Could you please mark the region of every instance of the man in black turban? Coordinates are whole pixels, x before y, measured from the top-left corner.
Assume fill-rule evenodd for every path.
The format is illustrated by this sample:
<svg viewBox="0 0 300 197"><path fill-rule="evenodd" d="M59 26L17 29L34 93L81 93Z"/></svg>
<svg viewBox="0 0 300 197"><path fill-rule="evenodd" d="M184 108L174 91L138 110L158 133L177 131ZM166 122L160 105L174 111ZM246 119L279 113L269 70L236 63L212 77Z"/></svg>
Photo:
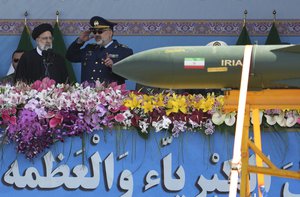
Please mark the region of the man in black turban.
<svg viewBox="0 0 300 197"><path fill-rule="evenodd" d="M67 51L66 56L67 59L72 62L81 62L82 66L81 75L81 80L82 82L86 81L93 82L96 80L107 83L116 82L119 84L125 83L125 79L122 77L113 73L111 68L113 64L133 54L133 50L124 45L117 42L119 41L112 39L113 35L113 29L116 24L98 16L95 16L90 19L90 29L81 33L77 39L70 45ZM94 44L87 44L84 48L83 45L92 38L94 38L96 43Z"/></svg>
<svg viewBox="0 0 300 197"><path fill-rule="evenodd" d="M32 32L32 38L36 41L37 47L34 49L23 54L19 62L16 72L15 81L22 81L26 83L31 83L37 80L41 80L45 77L48 77L54 80L58 83L63 83L67 82L68 75L66 66L64 58L58 54L57 54L52 51L53 32L53 28L50 24L44 23L34 28Z"/></svg>

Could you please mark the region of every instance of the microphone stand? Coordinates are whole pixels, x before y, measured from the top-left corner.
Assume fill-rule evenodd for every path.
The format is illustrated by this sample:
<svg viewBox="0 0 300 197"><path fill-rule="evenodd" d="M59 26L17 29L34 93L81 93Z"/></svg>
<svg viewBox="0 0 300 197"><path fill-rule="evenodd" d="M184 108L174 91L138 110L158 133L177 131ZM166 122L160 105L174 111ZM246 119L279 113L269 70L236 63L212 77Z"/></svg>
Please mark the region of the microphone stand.
<svg viewBox="0 0 300 197"><path fill-rule="evenodd" d="M49 66L53 64L54 59L54 55L52 49L50 49L42 51L42 55L43 59L41 60L44 62L42 62L45 69L45 77L50 77L49 68Z"/></svg>

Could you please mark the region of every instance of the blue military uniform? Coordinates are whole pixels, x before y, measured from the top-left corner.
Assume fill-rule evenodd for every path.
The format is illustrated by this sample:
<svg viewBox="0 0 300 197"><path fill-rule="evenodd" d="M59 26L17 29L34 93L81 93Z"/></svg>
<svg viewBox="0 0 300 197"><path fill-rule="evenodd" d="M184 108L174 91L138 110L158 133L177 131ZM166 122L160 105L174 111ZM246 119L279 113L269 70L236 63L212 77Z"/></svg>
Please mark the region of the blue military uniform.
<svg viewBox="0 0 300 197"><path fill-rule="evenodd" d="M125 83L125 79L122 77L113 73L111 68L106 66L103 61L108 55L113 61L115 63L133 54L133 50L121 44L119 44L115 39L107 48L98 46L97 44L90 44L86 45L83 49L79 49L84 45L82 44L78 44L77 40L72 43L68 49L66 56L69 61L74 62L81 62L82 66L81 75L81 82L87 81L92 82L98 80L103 81L107 83L116 82L119 84Z"/></svg>
<svg viewBox="0 0 300 197"><path fill-rule="evenodd" d="M67 59L72 62L81 62L82 66L81 75L81 81L84 82L84 81L93 82L96 80L107 83L116 82L119 84L125 83L125 79L122 77L113 73L111 68L104 64L104 60L108 57L115 63L133 54L133 50L124 45L120 44L115 40L113 40L104 47L97 44L88 44L83 48L84 43L80 43L76 39L70 46L67 51L66 56ZM108 21L103 18L98 16L95 16L90 19L90 23L91 27L90 30L91 32L100 30L105 29L109 29L113 31L113 27L117 24L112 22Z"/></svg>

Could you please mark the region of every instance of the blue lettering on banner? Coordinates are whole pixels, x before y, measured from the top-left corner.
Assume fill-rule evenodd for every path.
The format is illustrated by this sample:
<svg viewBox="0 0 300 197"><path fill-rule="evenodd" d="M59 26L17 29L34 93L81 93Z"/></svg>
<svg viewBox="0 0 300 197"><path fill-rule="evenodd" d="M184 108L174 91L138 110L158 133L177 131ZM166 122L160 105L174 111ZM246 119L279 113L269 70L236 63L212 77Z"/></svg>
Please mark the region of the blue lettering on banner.
<svg viewBox="0 0 300 197"><path fill-rule="evenodd" d="M230 171L230 160L232 156L232 149L234 136L228 132L216 132L211 137L198 133L187 133L177 138L169 137L167 133L152 133L147 140L140 138L136 132L121 131L91 133L86 140L86 144L83 148L80 138L67 139L65 143L57 143L50 149L32 161L26 160L23 155L15 155L13 145L9 144L3 147L0 172L2 176L2 181L0 185L1 196L20 196L25 197L34 195L53 196L99 196L100 192L105 196L121 196L125 197L136 196L173 196L180 197L194 196L199 197L212 196L228 196L230 183L228 179ZM263 132L262 136L264 140L263 150L275 165L298 171L300 167L292 164L299 163L300 155L295 149L300 147L298 132L283 132L279 133ZM300 183L296 180L265 176L265 190L269 196L300 197ZM258 188L255 174L250 174L249 180L251 196L258 196ZM250 164L255 165L255 156L251 154L249 160Z"/></svg>

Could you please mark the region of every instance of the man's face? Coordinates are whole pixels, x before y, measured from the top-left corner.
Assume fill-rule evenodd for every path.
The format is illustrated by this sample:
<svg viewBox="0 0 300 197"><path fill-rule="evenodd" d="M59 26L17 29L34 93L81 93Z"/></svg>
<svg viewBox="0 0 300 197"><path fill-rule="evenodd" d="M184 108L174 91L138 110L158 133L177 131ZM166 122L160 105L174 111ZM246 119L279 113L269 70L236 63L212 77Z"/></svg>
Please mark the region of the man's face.
<svg viewBox="0 0 300 197"><path fill-rule="evenodd" d="M50 31L47 31L40 34L38 38L36 38L37 45L39 49L43 51L43 50L47 50L52 48L52 43L53 39L52 35Z"/></svg>
<svg viewBox="0 0 300 197"><path fill-rule="evenodd" d="M20 59L23 54L23 52L18 52L14 53L14 54L12 58L12 64L15 70L17 69L17 66Z"/></svg>
<svg viewBox="0 0 300 197"><path fill-rule="evenodd" d="M103 46L104 46L109 43L112 39L112 30L108 29L97 29L93 30L94 37L97 44Z"/></svg>

